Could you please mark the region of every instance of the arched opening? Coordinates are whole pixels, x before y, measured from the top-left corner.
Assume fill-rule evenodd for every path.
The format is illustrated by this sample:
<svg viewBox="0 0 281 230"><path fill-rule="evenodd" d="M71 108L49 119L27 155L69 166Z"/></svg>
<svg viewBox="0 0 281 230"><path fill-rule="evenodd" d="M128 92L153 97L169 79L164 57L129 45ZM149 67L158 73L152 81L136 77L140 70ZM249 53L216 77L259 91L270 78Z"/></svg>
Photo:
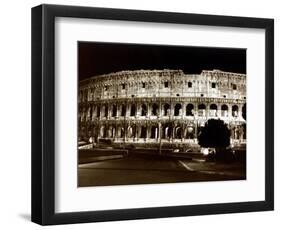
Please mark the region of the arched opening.
<svg viewBox="0 0 281 230"><path fill-rule="evenodd" d="M224 104L221 106L221 116L223 117L227 117L228 115L228 106Z"/></svg>
<svg viewBox="0 0 281 230"><path fill-rule="evenodd" d="M165 134L165 130L167 126L166 125L162 125L161 130L162 128L161 133L161 138L164 139L166 138Z"/></svg>
<svg viewBox="0 0 281 230"><path fill-rule="evenodd" d="M194 105L192 104L188 104L186 107L186 116L194 116L193 111L194 109Z"/></svg>
<svg viewBox="0 0 281 230"><path fill-rule="evenodd" d="M100 115L100 105L97 106L97 110L96 117L98 117L99 119Z"/></svg>
<svg viewBox="0 0 281 230"><path fill-rule="evenodd" d="M177 128L176 126L175 133L175 138L177 139L181 139L182 137L182 128L178 126Z"/></svg>
<svg viewBox="0 0 281 230"><path fill-rule="evenodd" d="M115 134L116 130L115 127L112 127L112 138L115 138Z"/></svg>
<svg viewBox="0 0 281 230"><path fill-rule="evenodd" d="M146 116L147 114L147 106L144 104L142 104L141 109L141 116Z"/></svg>
<svg viewBox="0 0 281 230"><path fill-rule="evenodd" d="M105 105L102 105L101 108L101 117L105 117L105 113L106 109L105 110Z"/></svg>
<svg viewBox="0 0 281 230"><path fill-rule="evenodd" d="M137 105L133 104L131 106L130 116L135 116L136 114L136 106Z"/></svg>
<svg viewBox="0 0 281 230"><path fill-rule="evenodd" d="M172 136L172 127L168 126L170 125L165 125L164 127L163 125L162 137L165 139L170 139Z"/></svg>
<svg viewBox="0 0 281 230"><path fill-rule="evenodd" d="M86 109L84 108L83 107L81 117L81 121L84 121L85 117L85 113Z"/></svg>
<svg viewBox="0 0 281 230"><path fill-rule="evenodd" d="M93 107L91 105L90 110L90 120L92 120L93 112Z"/></svg>
<svg viewBox="0 0 281 230"><path fill-rule="evenodd" d="M85 90L84 93L84 97L83 101L85 101L86 103L87 99L87 90Z"/></svg>
<svg viewBox="0 0 281 230"><path fill-rule="evenodd" d="M133 130L131 126L129 126L127 130L127 137L130 138L132 137L132 134Z"/></svg>
<svg viewBox="0 0 281 230"><path fill-rule="evenodd" d="M100 136L101 138L105 138L106 137L105 126L101 126L100 129Z"/></svg>
<svg viewBox="0 0 281 230"><path fill-rule="evenodd" d="M107 136L108 138L112 138L113 137L112 126L109 126L108 130L106 131L108 132Z"/></svg>
<svg viewBox="0 0 281 230"><path fill-rule="evenodd" d="M188 82L188 88L192 88L192 82Z"/></svg>
<svg viewBox="0 0 281 230"><path fill-rule="evenodd" d="M211 104L210 107L210 116L214 117L217 116L217 105L215 104Z"/></svg>
<svg viewBox="0 0 281 230"><path fill-rule="evenodd" d="M237 105L233 105L232 108L232 116L234 117L238 117L238 106Z"/></svg>
<svg viewBox="0 0 281 230"><path fill-rule="evenodd" d="M158 105L154 103L152 106L152 114L153 116L157 116L158 114Z"/></svg>
<svg viewBox="0 0 281 230"><path fill-rule="evenodd" d="M194 128L191 126L190 126L186 128L186 138L189 139L193 139L194 137Z"/></svg>
<svg viewBox="0 0 281 230"><path fill-rule="evenodd" d="M210 106L210 110L217 110L217 105L215 104L211 104Z"/></svg>
<svg viewBox="0 0 281 230"><path fill-rule="evenodd" d="M136 129L137 129L135 124L132 128L132 137L135 138L136 138Z"/></svg>
<svg viewBox="0 0 281 230"><path fill-rule="evenodd" d="M126 106L123 104L121 107L121 116L125 116L126 114Z"/></svg>
<svg viewBox="0 0 281 230"><path fill-rule="evenodd" d="M146 138L147 132L147 128L144 126L142 126L141 129L141 133L140 138Z"/></svg>
<svg viewBox="0 0 281 230"><path fill-rule="evenodd" d="M206 106L203 104L199 104L198 107L198 116L205 116L206 110Z"/></svg>
<svg viewBox="0 0 281 230"><path fill-rule="evenodd" d="M120 137L123 138L125 137L125 133L124 128L121 128L121 133Z"/></svg>
<svg viewBox="0 0 281 230"><path fill-rule="evenodd" d="M163 107L164 109L164 116L168 116L170 112L170 105L166 103L166 105L165 103Z"/></svg>
<svg viewBox="0 0 281 230"><path fill-rule="evenodd" d="M116 117L117 113L117 107L118 106L114 105L112 107L112 117Z"/></svg>
<svg viewBox="0 0 281 230"><path fill-rule="evenodd" d="M154 139L158 137L158 130L157 126L152 126L151 129L151 138Z"/></svg>
<svg viewBox="0 0 281 230"><path fill-rule="evenodd" d="M104 107L103 116L106 117L108 116L108 105L104 105Z"/></svg>
<svg viewBox="0 0 281 230"><path fill-rule="evenodd" d="M122 132L122 128L123 130L122 126L118 126L117 129L117 137L120 138L121 138L123 133Z"/></svg>
<svg viewBox="0 0 281 230"><path fill-rule="evenodd" d="M181 115L181 108L182 108L181 104L176 104L174 110L175 108L174 112L174 116L178 116Z"/></svg>

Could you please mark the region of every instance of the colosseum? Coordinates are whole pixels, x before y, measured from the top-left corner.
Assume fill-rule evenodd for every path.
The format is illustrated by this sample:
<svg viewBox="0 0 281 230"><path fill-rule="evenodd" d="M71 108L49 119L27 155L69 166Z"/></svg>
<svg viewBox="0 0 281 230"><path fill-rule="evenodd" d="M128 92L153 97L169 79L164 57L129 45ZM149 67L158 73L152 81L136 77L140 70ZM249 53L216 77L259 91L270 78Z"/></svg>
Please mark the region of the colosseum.
<svg viewBox="0 0 281 230"><path fill-rule="evenodd" d="M209 119L221 119L226 123L231 131L231 142L234 147L246 143L246 119L244 115L246 108L246 74L227 72L216 70L204 70L199 74L186 74L181 70L163 69L165 70L145 70L123 71L91 77L79 82L79 110L78 121L79 141L86 141L97 145L101 143L109 143L113 146L137 146L150 147L158 145L181 146L198 146L197 137L205 123Z"/></svg>

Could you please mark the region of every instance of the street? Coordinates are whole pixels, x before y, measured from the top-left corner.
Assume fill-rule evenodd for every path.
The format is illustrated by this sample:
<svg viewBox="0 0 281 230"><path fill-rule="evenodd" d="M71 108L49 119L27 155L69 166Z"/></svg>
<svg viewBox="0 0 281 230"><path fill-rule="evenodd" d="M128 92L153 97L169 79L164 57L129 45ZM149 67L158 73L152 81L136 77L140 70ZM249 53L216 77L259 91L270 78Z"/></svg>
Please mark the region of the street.
<svg viewBox="0 0 281 230"><path fill-rule="evenodd" d="M184 182L207 181L232 180L241 180L246 179L246 174L245 165L238 163L225 163L205 162L179 158L155 155L133 154L128 156L112 159L81 164L79 164L78 171L78 186L82 187L85 186L97 186L118 185L141 184L169 183Z"/></svg>

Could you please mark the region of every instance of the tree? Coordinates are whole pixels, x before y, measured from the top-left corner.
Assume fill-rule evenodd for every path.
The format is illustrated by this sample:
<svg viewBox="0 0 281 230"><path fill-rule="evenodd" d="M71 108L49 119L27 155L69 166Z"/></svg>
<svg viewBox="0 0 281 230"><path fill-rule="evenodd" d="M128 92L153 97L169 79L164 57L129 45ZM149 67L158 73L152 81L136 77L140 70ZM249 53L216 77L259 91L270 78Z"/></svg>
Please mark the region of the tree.
<svg viewBox="0 0 281 230"><path fill-rule="evenodd" d="M231 145L230 144L230 131L227 126L224 122L223 120L219 120L211 119L207 121L205 125L202 129L198 137L198 141L200 146L202 147L209 148L215 148L216 150L216 157L219 158L225 158L227 154L226 148Z"/></svg>

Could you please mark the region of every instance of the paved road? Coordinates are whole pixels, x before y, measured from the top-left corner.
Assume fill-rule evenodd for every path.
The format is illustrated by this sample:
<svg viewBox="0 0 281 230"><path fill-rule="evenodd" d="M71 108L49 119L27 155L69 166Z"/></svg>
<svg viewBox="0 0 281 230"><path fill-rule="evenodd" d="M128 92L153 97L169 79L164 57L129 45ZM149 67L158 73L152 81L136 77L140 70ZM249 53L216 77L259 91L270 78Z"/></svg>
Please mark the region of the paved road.
<svg viewBox="0 0 281 230"><path fill-rule="evenodd" d="M79 182L79 186L97 186L116 185L139 184L166 183L184 182L201 181L222 180L245 179L245 170L241 170L241 166L223 166L211 165L208 163L197 162L173 158L155 156L141 155L132 155L119 159L115 159L104 161L82 164L80 164L78 170Z"/></svg>

